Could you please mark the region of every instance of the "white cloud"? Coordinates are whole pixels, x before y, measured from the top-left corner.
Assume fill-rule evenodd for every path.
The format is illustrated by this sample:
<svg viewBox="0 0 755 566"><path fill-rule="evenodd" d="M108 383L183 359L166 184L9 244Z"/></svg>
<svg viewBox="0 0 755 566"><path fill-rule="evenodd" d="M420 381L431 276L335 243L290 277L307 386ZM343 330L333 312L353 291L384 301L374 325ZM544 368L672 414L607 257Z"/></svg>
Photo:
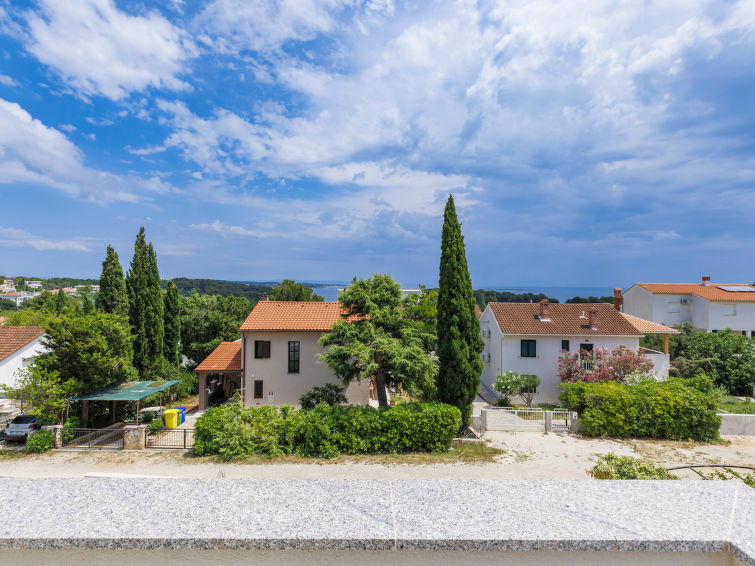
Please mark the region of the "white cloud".
<svg viewBox="0 0 755 566"><path fill-rule="evenodd" d="M19 86L20 83L11 77L7 75L0 74L0 84L10 87L17 86Z"/></svg>
<svg viewBox="0 0 755 566"><path fill-rule="evenodd" d="M162 181L129 176L125 177L87 167L84 163L85 157L82 151L57 129L47 126L33 117L18 104L0 99L0 184L24 184L39 185L58 189L75 198L100 203L117 201L134 202L143 199L134 190L163 193L172 192L168 184Z"/></svg>
<svg viewBox="0 0 755 566"><path fill-rule="evenodd" d="M134 91L140 91L149 87L175 89L183 89L189 86L177 77L186 70L186 64L196 53L196 48L185 32L174 26L156 11L136 16L119 11L112 0L80 0L76 2L61 2L54 0L40 0L40 12L29 11L26 15L27 27L26 48L43 63L51 67L76 90L84 95L100 95L116 100L122 99Z"/></svg>
<svg viewBox="0 0 755 566"><path fill-rule="evenodd" d="M0 226L0 246L4 247L19 248L31 248L41 251L71 251L88 252L92 250L82 241L73 239L65 240L53 240L31 234L21 229L9 227Z"/></svg>

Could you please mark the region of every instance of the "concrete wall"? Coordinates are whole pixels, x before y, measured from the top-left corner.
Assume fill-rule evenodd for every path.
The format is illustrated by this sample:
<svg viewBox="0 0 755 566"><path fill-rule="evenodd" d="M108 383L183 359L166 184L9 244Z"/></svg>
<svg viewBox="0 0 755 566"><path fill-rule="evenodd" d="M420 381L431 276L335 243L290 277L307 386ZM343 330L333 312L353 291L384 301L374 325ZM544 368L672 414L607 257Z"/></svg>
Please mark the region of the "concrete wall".
<svg viewBox="0 0 755 566"><path fill-rule="evenodd" d="M720 414L722 421L719 431L720 435L742 435L755 436L755 415L737 414Z"/></svg>
<svg viewBox="0 0 755 566"><path fill-rule="evenodd" d="M46 351L46 349L40 342L39 338L34 340L1 362L0 363L0 384L11 386L15 384L17 377L17 372L27 366L30 359Z"/></svg>
<svg viewBox="0 0 755 566"><path fill-rule="evenodd" d="M654 317L652 300L653 294L635 284L623 293L623 312L648 320L655 320L651 317Z"/></svg>
<svg viewBox="0 0 755 566"><path fill-rule="evenodd" d="M318 361L315 354L325 352L318 342L321 332L245 332L244 370L245 376L245 398L247 406L280 405L298 405L300 396L314 387L330 383L341 384L340 380L333 374L327 365ZM369 400L369 383L365 380L361 383L352 383L345 392L351 404L366 404ZM288 341L300 341L300 373L288 373ZM254 356L255 340L267 340L271 341L270 358L257 360ZM254 399L254 380L263 380L263 399Z"/></svg>
<svg viewBox="0 0 755 566"><path fill-rule="evenodd" d="M670 361L670 355L661 352L645 351L646 357L652 361L654 365L653 373L657 379L662 381L667 379L669 375Z"/></svg>

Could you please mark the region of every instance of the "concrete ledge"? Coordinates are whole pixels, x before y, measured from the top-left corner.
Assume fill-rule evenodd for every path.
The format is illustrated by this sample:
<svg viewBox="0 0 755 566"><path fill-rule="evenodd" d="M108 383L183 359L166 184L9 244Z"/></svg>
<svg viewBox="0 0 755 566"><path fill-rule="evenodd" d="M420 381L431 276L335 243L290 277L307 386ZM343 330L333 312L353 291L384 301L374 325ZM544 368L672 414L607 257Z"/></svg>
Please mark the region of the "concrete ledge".
<svg viewBox="0 0 755 566"><path fill-rule="evenodd" d="M737 481L549 481L503 480L268 480L117 478L22 479L0 478L0 498L5 518L0 524L0 548L28 550L145 550L160 549L374 551L591 551L715 553L729 552L746 564L755 566L755 492Z"/></svg>
<svg viewBox="0 0 755 566"><path fill-rule="evenodd" d="M719 434L724 435L746 435L751 436L755 435L755 414L719 414L722 421L719 430Z"/></svg>

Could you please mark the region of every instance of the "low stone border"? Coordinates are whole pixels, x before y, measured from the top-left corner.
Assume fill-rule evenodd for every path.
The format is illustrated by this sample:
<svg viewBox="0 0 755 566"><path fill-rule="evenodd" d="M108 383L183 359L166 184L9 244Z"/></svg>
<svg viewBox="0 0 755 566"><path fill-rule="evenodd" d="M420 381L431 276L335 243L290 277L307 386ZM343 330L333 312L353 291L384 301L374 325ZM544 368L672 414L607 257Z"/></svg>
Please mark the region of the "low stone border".
<svg viewBox="0 0 755 566"><path fill-rule="evenodd" d="M0 549L136 549L401 550L563 550L706 552L728 551L746 564L755 566L755 491L736 481L685 482L637 481L422 480L265 480L122 478L0 479L0 498L5 518L0 524Z"/></svg>

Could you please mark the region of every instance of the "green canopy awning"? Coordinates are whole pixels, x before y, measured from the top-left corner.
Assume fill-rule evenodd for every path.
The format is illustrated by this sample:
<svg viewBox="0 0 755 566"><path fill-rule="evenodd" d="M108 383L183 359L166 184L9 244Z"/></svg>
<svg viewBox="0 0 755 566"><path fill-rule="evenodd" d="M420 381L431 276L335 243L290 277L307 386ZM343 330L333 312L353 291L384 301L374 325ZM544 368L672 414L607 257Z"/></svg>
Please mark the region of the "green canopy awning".
<svg viewBox="0 0 755 566"><path fill-rule="evenodd" d="M148 381L128 382L117 385L106 387L88 394L70 398L71 401L97 401L101 400L110 401L132 401L139 400L160 392L176 384L181 382L177 380L169 381Z"/></svg>

